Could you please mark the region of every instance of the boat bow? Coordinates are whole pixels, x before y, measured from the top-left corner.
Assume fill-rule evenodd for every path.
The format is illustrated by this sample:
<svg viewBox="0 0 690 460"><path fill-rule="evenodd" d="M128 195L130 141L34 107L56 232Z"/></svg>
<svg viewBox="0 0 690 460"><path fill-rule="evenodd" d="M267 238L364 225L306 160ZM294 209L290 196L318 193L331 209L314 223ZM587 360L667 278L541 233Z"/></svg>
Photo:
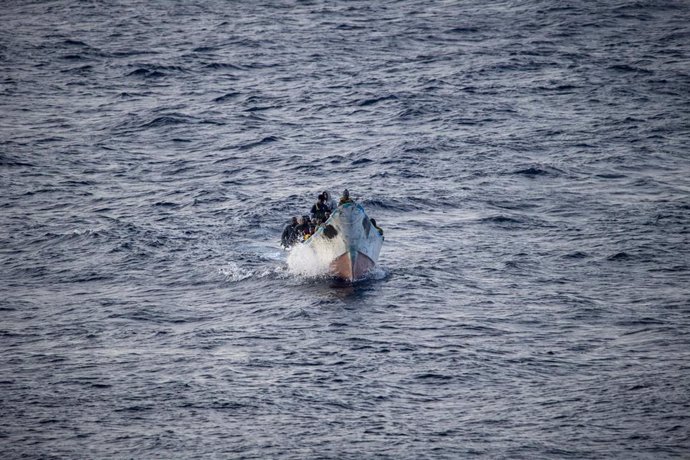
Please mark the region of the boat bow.
<svg viewBox="0 0 690 460"><path fill-rule="evenodd" d="M362 278L375 267L383 242L383 238L372 224L369 218L361 205L354 203L345 203L337 208L328 220L305 244L314 251L318 259L328 263L328 270L330 275L349 281L355 281Z"/></svg>

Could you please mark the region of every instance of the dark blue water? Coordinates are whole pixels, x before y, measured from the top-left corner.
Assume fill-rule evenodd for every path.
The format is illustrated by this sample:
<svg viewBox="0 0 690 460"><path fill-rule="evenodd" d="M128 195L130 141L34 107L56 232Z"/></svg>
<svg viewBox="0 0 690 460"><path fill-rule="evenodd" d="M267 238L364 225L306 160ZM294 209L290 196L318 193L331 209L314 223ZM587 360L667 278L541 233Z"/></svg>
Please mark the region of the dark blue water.
<svg viewBox="0 0 690 460"><path fill-rule="evenodd" d="M690 446L690 9L687 2L609 2L277 1L262 2L3 2L0 14L0 289L0 452L3 458L687 458ZM292 273L279 246L280 232L291 215L306 213L320 190L341 191L346 186L387 234L376 277L350 287Z"/></svg>

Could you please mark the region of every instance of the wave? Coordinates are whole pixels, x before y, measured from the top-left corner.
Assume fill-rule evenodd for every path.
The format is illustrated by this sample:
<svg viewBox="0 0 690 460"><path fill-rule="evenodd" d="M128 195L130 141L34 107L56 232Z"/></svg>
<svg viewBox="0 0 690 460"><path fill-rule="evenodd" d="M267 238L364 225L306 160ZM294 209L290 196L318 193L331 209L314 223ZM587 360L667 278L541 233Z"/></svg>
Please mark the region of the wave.
<svg viewBox="0 0 690 460"><path fill-rule="evenodd" d="M68 54L60 56L60 59L70 61L75 61L87 59L88 58L78 54Z"/></svg>
<svg viewBox="0 0 690 460"><path fill-rule="evenodd" d="M564 255L563 258L570 259L583 259L588 257L588 254L584 252L580 251L574 251L576 252L569 253Z"/></svg>
<svg viewBox="0 0 690 460"><path fill-rule="evenodd" d="M227 281L235 283L250 279L273 277L284 277L286 276L284 268L278 266L266 267L262 267L254 269L239 266L236 262L229 262L226 266L218 268L218 272L225 277Z"/></svg>
<svg viewBox="0 0 690 460"><path fill-rule="evenodd" d="M627 73L637 73L652 74L653 71L646 69L625 64L618 64L607 67L609 70L613 70L618 72Z"/></svg>
<svg viewBox="0 0 690 460"><path fill-rule="evenodd" d="M244 68L236 64L224 63L221 62L217 63L213 62L215 63L209 63L205 65L204 64L204 68L217 70L220 69L243 70L245 70Z"/></svg>
<svg viewBox="0 0 690 460"><path fill-rule="evenodd" d="M504 224L524 224L525 222L519 219L502 215L498 215L496 216L492 216L479 219L480 224L481 223Z"/></svg>
<svg viewBox="0 0 690 460"><path fill-rule="evenodd" d="M625 252L618 252L607 257L606 260L611 261L623 261L631 259L632 257L631 255Z"/></svg>
<svg viewBox="0 0 690 460"><path fill-rule="evenodd" d="M213 102L217 102L217 103L229 101L229 100L234 99L241 95L241 93L237 92L229 92L231 93L227 93L222 96L213 99Z"/></svg>
<svg viewBox="0 0 690 460"><path fill-rule="evenodd" d="M82 47L86 47L90 48L90 45L82 41L78 40L71 39L67 39L62 42L63 45L68 46Z"/></svg>
<svg viewBox="0 0 690 460"><path fill-rule="evenodd" d="M127 74L127 76L132 76L145 78L150 79L161 78L166 76L167 74L161 71L142 68L139 68Z"/></svg>
<svg viewBox="0 0 690 460"><path fill-rule="evenodd" d="M447 30L446 33L453 34L460 34L475 33L480 31L480 29L476 27L466 26L464 27L457 27Z"/></svg>
<svg viewBox="0 0 690 460"><path fill-rule="evenodd" d="M394 95L387 95L389 96L384 96L366 99L359 101L355 104L361 107L371 106L380 102L391 100L398 100L398 97Z"/></svg>
<svg viewBox="0 0 690 460"><path fill-rule="evenodd" d="M627 177L627 175L618 173L601 173L594 176L605 179L622 179Z"/></svg>
<svg viewBox="0 0 690 460"><path fill-rule="evenodd" d="M198 53L203 53L217 51L219 48L216 46L203 46L195 48L191 51Z"/></svg>
<svg viewBox="0 0 690 460"><path fill-rule="evenodd" d="M509 174L518 175L529 177L550 176L558 176L564 174L564 171L561 170L552 166L538 165L535 165L515 170Z"/></svg>
<svg viewBox="0 0 690 460"><path fill-rule="evenodd" d="M542 85L537 87L537 89L547 91L572 91L578 89L579 87L575 85L569 84L556 84L552 86L548 86Z"/></svg>
<svg viewBox="0 0 690 460"><path fill-rule="evenodd" d="M187 72L187 68L180 66L169 66L154 64L147 65L142 65L125 75L129 77L138 77L146 79L156 79L164 77L174 73L178 73Z"/></svg>
<svg viewBox="0 0 690 460"><path fill-rule="evenodd" d="M193 119L189 117L181 115L165 115L157 117L146 123L139 126L142 128L151 128L167 126L182 124L192 123Z"/></svg>
<svg viewBox="0 0 690 460"><path fill-rule="evenodd" d="M247 150L252 149L259 146L279 141L279 138L275 136L268 136L256 141L242 144L236 147L239 150Z"/></svg>
<svg viewBox="0 0 690 460"><path fill-rule="evenodd" d="M180 113L169 113L156 116L147 120L143 120L137 115L133 116L121 124L117 129L126 131L134 130L158 128L181 125L223 125L223 122L211 119L199 118L193 116ZM181 138L175 138L179 140Z"/></svg>
<svg viewBox="0 0 690 460"><path fill-rule="evenodd" d="M62 73L68 73L81 74L93 72L94 68L92 65L84 65L82 66L76 67L68 69L61 70Z"/></svg>
<svg viewBox="0 0 690 460"><path fill-rule="evenodd" d="M9 157L4 153L0 152L0 167L32 167L36 165L16 158Z"/></svg>

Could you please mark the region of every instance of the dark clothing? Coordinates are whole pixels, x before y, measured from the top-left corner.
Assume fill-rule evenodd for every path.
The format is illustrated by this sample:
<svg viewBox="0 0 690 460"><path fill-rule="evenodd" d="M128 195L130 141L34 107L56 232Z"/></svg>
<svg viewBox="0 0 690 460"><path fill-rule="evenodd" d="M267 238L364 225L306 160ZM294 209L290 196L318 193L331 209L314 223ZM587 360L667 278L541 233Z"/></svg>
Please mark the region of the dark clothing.
<svg viewBox="0 0 690 460"><path fill-rule="evenodd" d="M293 245L297 241L298 235L297 230L299 226L294 224L290 224L286 226L282 234L281 240L283 247L289 247Z"/></svg>
<svg viewBox="0 0 690 460"><path fill-rule="evenodd" d="M311 213L312 219L318 219L325 220L326 213L331 211L327 204L319 202L316 202L311 209Z"/></svg>
<svg viewBox="0 0 690 460"><path fill-rule="evenodd" d="M342 205L348 203L353 203L353 200L348 197L341 197L339 203L339 205Z"/></svg>
<svg viewBox="0 0 690 460"><path fill-rule="evenodd" d="M296 238L299 242L303 240L305 235L310 234L310 225L307 223L299 225L296 228L295 235L296 233Z"/></svg>

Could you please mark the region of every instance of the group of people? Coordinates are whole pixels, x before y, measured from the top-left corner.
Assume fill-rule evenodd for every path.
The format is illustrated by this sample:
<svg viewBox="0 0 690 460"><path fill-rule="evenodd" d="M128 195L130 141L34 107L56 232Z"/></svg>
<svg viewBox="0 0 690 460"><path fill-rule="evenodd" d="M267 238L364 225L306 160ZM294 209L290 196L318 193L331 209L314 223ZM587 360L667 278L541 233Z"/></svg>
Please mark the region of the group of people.
<svg viewBox="0 0 690 460"><path fill-rule="evenodd" d="M327 221L335 207L335 203L331 198L329 192L325 191L318 195L316 203L312 207L309 215L304 215L300 218L296 217L292 217L292 222L284 229L281 240L283 247L289 247L300 241L304 241L314 234L320 225ZM349 199L349 192L345 189L344 193Z"/></svg>
<svg viewBox="0 0 690 460"><path fill-rule="evenodd" d="M305 215L301 217L292 217L291 223L286 226L281 237L281 242L284 248L290 247L299 241L305 241L315 233L319 227L325 224L336 207L344 204L353 202L347 189L345 189L337 205L331 198L329 193L325 191L318 195L316 203L312 207L309 215ZM370 219L371 223L382 236L384 231L377 226L375 219Z"/></svg>

